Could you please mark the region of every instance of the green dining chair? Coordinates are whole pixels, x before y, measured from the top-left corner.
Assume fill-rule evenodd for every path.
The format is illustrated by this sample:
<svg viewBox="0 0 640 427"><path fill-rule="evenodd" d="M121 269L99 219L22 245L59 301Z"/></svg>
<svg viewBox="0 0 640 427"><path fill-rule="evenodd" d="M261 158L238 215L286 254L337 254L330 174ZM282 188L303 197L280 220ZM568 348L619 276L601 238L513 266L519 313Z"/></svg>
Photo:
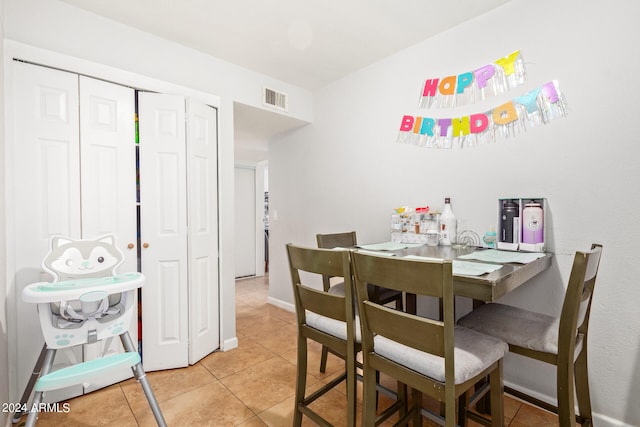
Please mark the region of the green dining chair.
<svg viewBox="0 0 640 427"><path fill-rule="evenodd" d="M490 421L492 426L502 426L504 422L504 410L502 372L502 360L509 347L504 341L472 330L455 325L452 264L449 260L413 260L367 254L355 250L352 254L352 265L362 332L362 346L364 371L363 426L367 427L377 425L385 420L396 410L400 409L400 418L395 425L403 425L413 420L413 426L422 426L423 416L448 427L456 426L456 402L460 396L489 376L489 384L485 383L469 401L474 401L490 390L492 417ZM435 320L392 309L371 300L367 283L374 283L398 291L443 299L443 320ZM376 372L381 372L412 388L411 402L400 386L398 399L405 404L383 411L378 415L375 409ZM444 418L438 413L431 412L421 406L423 393L444 403Z"/></svg>
<svg viewBox="0 0 640 427"><path fill-rule="evenodd" d="M330 249L339 248L354 248L357 244L357 239L355 230L350 232L327 234L317 234L316 237L318 248ZM383 288L373 285L369 286L370 297L384 305L391 303L395 304L396 309L403 310L403 293L397 291ZM323 286L325 291L338 294L344 294L344 279L332 284L331 281L334 277L329 275L323 275ZM321 358L320 372L325 373L329 349L323 346Z"/></svg>
<svg viewBox="0 0 640 427"><path fill-rule="evenodd" d="M287 252L292 282L298 331L297 344L297 372L293 426L301 426L303 414L319 425L326 426L331 424L308 406L338 384L346 379L347 401L347 413L346 426L351 427L355 425L356 411L356 355L361 349L359 324L354 313L354 308L349 251L307 248L287 243ZM345 360L346 368L344 373L309 395L306 394L306 384L308 357L307 340L312 340L321 344ZM338 295L318 289L309 282L318 275L340 276L344 278L344 295Z"/></svg>
<svg viewBox="0 0 640 427"><path fill-rule="evenodd" d="M510 394L548 410L557 413L561 427L575 426L575 422L590 426L592 421L587 362L588 330L592 299L603 246L594 243L590 251L576 252L560 316L556 317L498 303L492 303L481 306L459 320L459 325L502 339L509 344L509 351L557 366L557 407L512 389L507 390ZM576 417L574 391L577 395L579 413Z"/></svg>

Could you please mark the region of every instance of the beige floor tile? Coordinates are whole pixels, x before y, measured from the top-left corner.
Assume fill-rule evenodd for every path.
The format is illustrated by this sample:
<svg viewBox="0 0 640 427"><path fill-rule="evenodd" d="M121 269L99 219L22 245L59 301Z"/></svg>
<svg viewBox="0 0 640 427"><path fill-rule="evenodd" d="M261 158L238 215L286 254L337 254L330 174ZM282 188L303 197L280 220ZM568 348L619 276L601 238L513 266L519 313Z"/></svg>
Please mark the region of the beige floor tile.
<svg viewBox="0 0 640 427"><path fill-rule="evenodd" d="M251 336L252 339L263 346L276 354L283 354L297 349L297 327L278 320L284 324L273 330L265 330L264 333Z"/></svg>
<svg viewBox="0 0 640 427"><path fill-rule="evenodd" d="M242 423L237 425L239 427L264 427L268 425L258 417L256 416L255 416ZM288 426L291 424L287 425Z"/></svg>
<svg viewBox="0 0 640 427"><path fill-rule="evenodd" d="M42 427L52 426L57 427L84 427L88 426L97 427L134 427L138 425L135 418L119 385L114 385L68 401L69 412L47 412L41 413L38 419L37 426Z"/></svg>
<svg viewBox="0 0 640 427"><path fill-rule="evenodd" d="M180 427L235 426L255 417L254 413L248 408L224 386L220 382L215 381L201 387L160 403L164 418L169 426ZM148 409L136 414L140 427L154 427L156 423L151 411Z"/></svg>
<svg viewBox="0 0 640 427"><path fill-rule="evenodd" d="M218 379L228 376L274 357L274 353L250 338L246 337L244 338L239 338L239 344L237 348L224 352L215 352L202 359L200 363Z"/></svg>
<svg viewBox="0 0 640 427"><path fill-rule="evenodd" d="M296 326L277 317L269 315L269 313L265 310L254 310L255 314L237 318L236 323L236 327L239 332L251 338L259 337L272 334L284 328L292 328Z"/></svg>
<svg viewBox="0 0 640 427"><path fill-rule="evenodd" d="M198 363L190 367L152 372L147 372L147 377L157 401L161 403L185 393L201 387L216 380L211 373ZM149 406L141 386L136 382L128 382L122 385L122 389L134 413L146 410Z"/></svg>
<svg viewBox="0 0 640 427"><path fill-rule="evenodd" d="M294 394L295 388L295 384L296 366L279 357L275 357L266 361L256 364L251 367L237 373L228 376L220 380L228 389L248 406L253 412L258 413L268 408Z"/></svg>
<svg viewBox="0 0 640 427"><path fill-rule="evenodd" d="M511 423L512 426L544 427L556 427L559 425L558 418L556 415L532 406L527 404L522 404Z"/></svg>

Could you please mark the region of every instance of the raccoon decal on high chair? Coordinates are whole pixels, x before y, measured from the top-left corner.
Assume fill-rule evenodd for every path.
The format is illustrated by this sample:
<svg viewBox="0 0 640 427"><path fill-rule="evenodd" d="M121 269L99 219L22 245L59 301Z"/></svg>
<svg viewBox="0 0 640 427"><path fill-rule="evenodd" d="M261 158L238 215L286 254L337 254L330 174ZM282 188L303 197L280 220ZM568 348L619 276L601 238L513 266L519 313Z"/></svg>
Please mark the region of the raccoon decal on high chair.
<svg viewBox="0 0 640 427"><path fill-rule="evenodd" d="M43 268L54 277L53 282L42 282L31 284L23 289L22 296L25 302L36 303L41 327L45 340L45 344L23 395L20 408L28 408L27 427L35 425L45 392L74 385L90 383L94 379L109 373L124 366L129 366L142 387L158 425L167 426L145 374L140 358L127 331L136 312L135 294L144 282L144 276L137 272L116 274L116 269L123 260L123 254L116 246L114 236L109 235L92 240L76 240L56 235L50 239L50 250L43 262ZM83 362L51 372L56 350L110 339L115 336L119 336L125 352ZM14 413L13 423L17 423L25 411ZM31 406L26 405L34 388L35 392Z"/></svg>

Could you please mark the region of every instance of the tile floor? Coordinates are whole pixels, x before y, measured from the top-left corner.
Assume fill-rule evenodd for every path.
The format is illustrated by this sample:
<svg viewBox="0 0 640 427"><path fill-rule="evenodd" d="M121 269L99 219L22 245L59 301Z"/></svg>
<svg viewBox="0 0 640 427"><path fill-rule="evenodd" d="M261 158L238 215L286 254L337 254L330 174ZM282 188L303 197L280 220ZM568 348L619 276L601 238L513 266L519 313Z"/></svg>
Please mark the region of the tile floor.
<svg viewBox="0 0 640 427"><path fill-rule="evenodd" d="M169 426L239 426L243 427L291 425L295 381L296 333L294 314L277 308L267 303L268 277L236 281L237 332L239 347L231 351L212 353L192 367L148 373L148 377ZM154 426L155 422L139 385L133 380L128 380L82 397L69 400L69 413L43 413L38 422L38 427ZM559 425L556 416L507 396L505 403L505 425L512 427L541 427ZM343 383L341 388L335 389L314 403L316 411L324 415L337 426L343 425L346 403ZM338 374L344 363L331 355L325 374L318 373L320 346L312 346L310 354L308 387L324 382ZM305 419L302 426L314 425ZM469 421L470 426L478 425Z"/></svg>

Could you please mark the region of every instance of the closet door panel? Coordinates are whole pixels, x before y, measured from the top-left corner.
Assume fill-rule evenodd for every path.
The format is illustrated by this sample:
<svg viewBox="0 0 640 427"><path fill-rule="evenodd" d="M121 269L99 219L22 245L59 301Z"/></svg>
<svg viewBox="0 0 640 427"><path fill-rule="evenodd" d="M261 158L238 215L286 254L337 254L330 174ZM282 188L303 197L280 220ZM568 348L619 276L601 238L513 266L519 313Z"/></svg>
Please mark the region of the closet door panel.
<svg viewBox="0 0 640 427"><path fill-rule="evenodd" d="M123 251L125 258L117 271L122 272L137 271L136 182L135 125L135 102L133 89L86 77L80 76L80 125L81 159L82 234L84 238L92 238L107 234L114 234L117 239L118 247Z"/></svg>
<svg viewBox="0 0 640 427"><path fill-rule="evenodd" d="M135 95L133 89L80 75L79 81L80 95L81 200L82 224L82 238L93 238L111 233L116 236L118 248L125 254L123 262L118 268L118 273L133 272L137 270L136 177L135 132ZM86 345L84 349L85 361L124 351L119 338ZM124 367L106 377L97 379L85 388L85 393L132 377L132 370ZM134 344L137 345L137 315L129 326L129 333Z"/></svg>
<svg viewBox="0 0 640 427"><path fill-rule="evenodd" d="M17 381L20 392L23 390L44 342L39 323L35 304L23 303L21 296L22 289L31 283L51 279L42 269L41 264L48 250L50 236L60 234L80 239L79 151L78 132L78 75L18 62L12 62L12 95L13 133L9 150L7 170L11 177L13 192L12 210L15 271L15 294L17 362ZM71 397L82 393L81 386L74 389L48 394L47 400ZM63 352L59 352L55 362L56 366L64 366L68 363ZM82 357L79 351L74 357Z"/></svg>
<svg viewBox="0 0 640 427"><path fill-rule="evenodd" d="M143 349L143 362L146 370L154 370L188 366L188 303L187 218L185 120L185 97L151 93L139 93L140 200L141 258L142 272L147 277L142 291Z"/></svg>
<svg viewBox="0 0 640 427"><path fill-rule="evenodd" d="M215 109L190 98L187 102L187 115L188 119L187 134L188 174L189 203L188 208L189 230L189 363L193 364L219 347L219 303L217 189L217 113Z"/></svg>

